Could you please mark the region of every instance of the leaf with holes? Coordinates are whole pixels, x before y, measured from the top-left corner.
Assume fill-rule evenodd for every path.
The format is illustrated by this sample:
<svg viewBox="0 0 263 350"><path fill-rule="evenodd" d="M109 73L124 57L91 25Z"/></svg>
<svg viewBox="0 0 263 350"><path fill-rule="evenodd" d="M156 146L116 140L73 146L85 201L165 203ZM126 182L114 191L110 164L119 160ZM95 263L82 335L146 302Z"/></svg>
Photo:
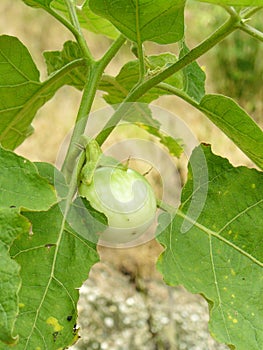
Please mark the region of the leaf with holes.
<svg viewBox="0 0 263 350"><path fill-rule="evenodd" d="M190 161L188 180L182 192L181 206L174 218L170 221L170 215L164 214L159 218L158 239L165 249L158 262L158 268L163 275L167 284L174 285L183 284L191 293L198 293L204 296L210 305L210 319L209 326L211 334L220 342L228 344L239 350L256 349L263 349L263 314L262 301L263 279L263 251L262 247L263 237L263 173L256 170L243 167L234 167L225 159L214 155L208 146L201 146L194 151ZM205 156L208 172L208 179L204 175L204 163L200 164L200 151ZM194 182L200 184L193 192ZM199 217L191 214L200 211ZM197 209L189 211L191 205ZM187 233L185 229L188 223Z"/></svg>
<svg viewBox="0 0 263 350"><path fill-rule="evenodd" d="M95 241L97 234L102 228L102 216L82 206L79 198L72 206L66 221L64 213L65 205L63 201L46 211L38 212L23 212L32 225L32 232L21 235L14 242L10 250L10 255L21 267L22 286L19 295L20 311L15 324L15 334L19 334L19 342L16 346L17 350L32 349L55 350L64 348L78 339L77 331L75 327L77 315L77 303L79 295L78 289L88 277L88 273L93 264L98 261ZM88 239L93 238L93 243ZM4 349L0 344L0 349Z"/></svg>

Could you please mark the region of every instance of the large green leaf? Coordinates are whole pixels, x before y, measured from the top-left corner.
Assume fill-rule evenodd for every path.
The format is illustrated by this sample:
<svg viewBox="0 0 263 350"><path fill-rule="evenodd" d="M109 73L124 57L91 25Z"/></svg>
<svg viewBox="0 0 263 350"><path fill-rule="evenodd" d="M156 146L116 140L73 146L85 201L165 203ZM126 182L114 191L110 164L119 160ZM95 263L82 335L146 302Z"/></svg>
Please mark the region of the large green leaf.
<svg viewBox="0 0 263 350"><path fill-rule="evenodd" d="M14 324L18 313L18 293L21 284L20 271L20 266L9 256L9 249L15 238L20 235L28 232L30 226L29 222L14 209L0 209L0 262L1 260L0 269L0 341L4 342L8 344L13 344L17 342L18 338L13 332L14 328Z"/></svg>
<svg viewBox="0 0 263 350"><path fill-rule="evenodd" d="M99 260L96 250L96 245L87 239L101 230L101 224L99 220L92 220L93 216L86 213L85 217L80 218L75 210L71 211L67 221L63 212L63 202L46 211L40 212L27 212L23 213L32 224L32 232L23 235L13 242L10 253L12 257L21 267L22 286L19 295L20 312L15 325L15 331L19 336L19 342L15 349L21 350L30 349L52 350L63 349L78 339L77 331L75 328L77 316L77 303L79 295L78 289L88 277L88 273L92 265ZM85 237L74 230L73 226L78 227L82 224L81 233L85 233ZM0 349L5 349L0 344ZM87 220L83 221L87 216Z"/></svg>
<svg viewBox="0 0 263 350"><path fill-rule="evenodd" d="M11 207L22 208L32 210L46 210L52 206L57 200L56 195L54 190L45 179L40 176L35 165L28 160L22 157L17 155L11 151L8 151L0 147L0 171L1 175L0 192L0 207Z"/></svg>
<svg viewBox="0 0 263 350"><path fill-rule="evenodd" d="M16 38L11 36L4 35L0 37L0 142L5 148L14 149L24 141L32 132L31 123L38 109L48 101L60 87L66 83L63 73L57 77L42 83L39 80L39 72L26 47Z"/></svg>
<svg viewBox="0 0 263 350"><path fill-rule="evenodd" d="M263 0L197 0L201 2L206 2L214 4L222 5L235 6L263 6Z"/></svg>
<svg viewBox="0 0 263 350"><path fill-rule="evenodd" d="M263 173L256 170L243 167L234 167L225 159L214 155L209 146L201 146L194 151L190 160L191 166L189 170L188 180L182 193L181 206L174 218L170 222L170 215L164 214L160 217L158 241L166 248L158 262L158 268L162 273L167 284L174 286L180 284L184 285L190 292L202 294L208 301L210 308L210 318L209 327L212 334L219 342L230 344L234 350L263 349L263 305L262 301L263 279L263 251L262 247L263 237ZM209 178L203 177L203 172L194 172L198 178L193 179L193 169L200 167L198 153L201 149L204 153L207 163ZM189 216L189 206L194 205L197 209L203 204L204 206L199 218ZM205 203L201 203L195 199L202 197L202 193L206 194L208 185L208 190ZM186 233L181 233L185 222L189 222L190 226ZM200 183L198 188L193 190L193 181Z"/></svg>
<svg viewBox="0 0 263 350"><path fill-rule="evenodd" d="M107 0L90 0L89 3L91 9L94 13L107 19L116 26L117 29L129 39L134 42L154 41L160 44L165 44L177 42L183 37L184 31L184 8L185 0L180 0L176 1L172 0L135 0L119 0L115 1Z"/></svg>
<svg viewBox="0 0 263 350"><path fill-rule="evenodd" d="M211 95L205 95L203 99L202 99L198 108L216 125L254 162L263 170L263 132L260 128L242 108L230 98L220 95L209 94Z"/></svg>

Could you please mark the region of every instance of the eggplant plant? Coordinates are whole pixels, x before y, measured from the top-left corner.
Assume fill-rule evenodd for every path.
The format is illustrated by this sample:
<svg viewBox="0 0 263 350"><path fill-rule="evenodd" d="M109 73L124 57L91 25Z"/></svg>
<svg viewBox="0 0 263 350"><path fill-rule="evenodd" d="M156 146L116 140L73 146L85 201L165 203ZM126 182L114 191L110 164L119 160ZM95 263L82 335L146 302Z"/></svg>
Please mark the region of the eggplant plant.
<svg viewBox="0 0 263 350"><path fill-rule="evenodd" d="M263 42L263 32L251 25L250 19L263 8L263 0L202 0L212 6L221 6L227 13L227 20L197 45L190 48L185 36L186 8L191 13L193 1L177 0L20 0L37 11L44 11L61 23L75 38L66 42L61 50L43 52L49 77L40 81L40 73L29 51L19 38L4 34L0 36L0 268L0 349L35 350L65 349L78 340L77 317L77 306L79 291L93 265L98 261L97 245L109 243L117 247L139 241L149 230L154 231L153 237L164 247L156 266L169 286L183 285L188 291L202 295L208 303L210 316L209 331L216 340L238 350L263 350L263 133L261 128L236 101L224 95L206 93L204 71L196 61L235 31L243 31L259 42ZM175 137L163 128L162 112L156 120L151 103L165 94L181 99L203 114L223 132L254 164L253 168L242 166L235 167L226 159L212 152L211 145L200 141L189 157L187 178L182 188L180 206L173 206L157 195L144 175L129 167L129 159L124 163L104 153L105 143L122 123L142 130L172 158L187 154L187 141L180 133ZM69 85L79 90L82 96L69 144L61 167L43 162L32 162L14 152L33 132L32 123L39 109L52 98L63 85ZM103 92L103 98L110 107L111 113L105 123L97 118L98 132L90 137L88 130L92 116L91 110L98 90ZM114 77L106 73L106 69L123 46L129 44L134 58L123 65ZM95 59L90 49L89 31L108 38L109 46L99 59ZM174 44L175 52L158 53L158 46ZM156 54L148 54L147 42L153 42Z"/></svg>

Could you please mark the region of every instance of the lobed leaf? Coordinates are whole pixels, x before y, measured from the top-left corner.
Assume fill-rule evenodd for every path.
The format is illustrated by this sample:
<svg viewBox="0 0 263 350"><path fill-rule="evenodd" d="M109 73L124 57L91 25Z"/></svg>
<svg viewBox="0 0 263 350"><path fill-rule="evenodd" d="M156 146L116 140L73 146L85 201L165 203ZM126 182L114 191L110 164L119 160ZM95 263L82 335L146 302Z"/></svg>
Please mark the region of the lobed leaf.
<svg viewBox="0 0 263 350"><path fill-rule="evenodd" d="M89 0L89 4L91 9L94 13L107 19L123 34L131 41L136 42L152 41L161 44L166 44L178 42L183 37L184 31L184 10L185 0L180 0L176 1L172 0L154 0L150 1L140 0L135 1L129 0L119 0L115 1L107 0Z"/></svg>
<svg viewBox="0 0 263 350"><path fill-rule="evenodd" d="M16 237L29 231L30 223L14 209L6 209L0 208L0 258L1 262L0 267L0 343L1 341L7 344L15 344L18 340L18 336L14 334L14 326L18 311L18 292L21 286L20 267L9 255L9 249Z"/></svg>
<svg viewBox="0 0 263 350"><path fill-rule="evenodd" d="M48 210L57 200L54 188L50 186L46 180L40 176L35 165L28 160L22 157L17 155L11 151L6 150L0 147L0 171L1 175L0 194L0 207L13 207L31 210Z"/></svg>
<svg viewBox="0 0 263 350"><path fill-rule="evenodd" d="M198 108L217 126L258 166L263 170L263 132L261 129L245 111L236 103L232 99L222 95L209 94L203 97Z"/></svg>
<svg viewBox="0 0 263 350"><path fill-rule="evenodd" d="M159 217L158 240L166 249L160 257L157 265L167 284L174 286L180 284L184 285L190 292L201 294L208 301L210 308L210 319L209 326L211 334L219 341L239 350L258 349L263 348L263 314L262 301L263 279L263 252L262 248L263 234L263 219L262 215L263 205L263 173L256 170L243 167L234 167L225 159L214 155L209 146L199 146L193 153L190 160L188 180L182 192L181 207L172 219L167 213ZM192 171L200 167L198 154L201 150L205 155L208 169L209 179L203 178L203 171ZM198 218L192 217L188 209L192 204L197 210L204 204L203 210ZM190 227L186 233L181 233L185 222L190 222ZM208 189L206 201L201 204L198 200ZM199 182L199 187L194 190L193 181ZM193 180L193 173L199 178Z"/></svg>

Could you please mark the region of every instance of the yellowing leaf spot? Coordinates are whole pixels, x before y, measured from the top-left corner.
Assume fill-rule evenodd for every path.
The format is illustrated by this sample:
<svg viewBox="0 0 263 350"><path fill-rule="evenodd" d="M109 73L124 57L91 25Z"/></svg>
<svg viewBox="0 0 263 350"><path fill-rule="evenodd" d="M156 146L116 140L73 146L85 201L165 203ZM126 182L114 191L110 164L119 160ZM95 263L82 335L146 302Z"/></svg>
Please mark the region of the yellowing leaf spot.
<svg viewBox="0 0 263 350"><path fill-rule="evenodd" d="M230 277L227 275L225 275L224 278L226 280Z"/></svg>
<svg viewBox="0 0 263 350"><path fill-rule="evenodd" d="M42 350L40 349L42 348L38 347L34 350Z"/></svg>
<svg viewBox="0 0 263 350"><path fill-rule="evenodd" d="M236 275L236 271L235 273L234 269L231 269L231 275L234 276Z"/></svg>
<svg viewBox="0 0 263 350"><path fill-rule="evenodd" d="M232 294L231 297L234 298L235 298L235 294Z"/></svg>
<svg viewBox="0 0 263 350"><path fill-rule="evenodd" d="M60 325L57 319L51 316L51 317L48 318L46 322L48 324L52 326L55 332L60 332L64 327Z"/></svg>
<svg viewBox="0 0 263 350"><path fill-rule="evenodd" d="M229 230L228 233L230 236L232 234L232 230Z"/></svg>
<svg viewBox="0 0 263 350"><path fill-rule="evenodd" d="M21 303L18 304L19 308L24 308L25 306L25 304Z"/></svg>
<svg viewBox="0 0 263 350"><path fill-rule="evenodd" d="M255 316L255 313L253 312L250 314L253 316Z"/></svg>
<svg viewBox="0 0 263 350"><path fill-rule="evenodd" d="M149 130L149 127L146 125L142 123L138 122L137 121L136 125L141 128L145 130Z"/></svg>
<svg viewBox="0 0 263 350"><path fill-rule="evenodd" d="M227 291L227 288L225 287L222 288L224 289L222 290ZM227 277L229 276L224 276Z"/></svg>
<svg viewBox="0 0 263 350"><path fill-rule="evenodd" d="M231 320L232 320L232 316L230 315L228 315L228 319Z"/></svg>
<svg viewBox="0 0 263 350"><path fill-rule="evenodd" d="M234 324L238 323L238 320L237 319L233 319L232 321Z"/></svg>
<svg viewBox="0 0 263 350"><path fill-rule="evenodd" d="M255 189L256 188L256 184L253 183L251 186L252 189Z"/></svg>

